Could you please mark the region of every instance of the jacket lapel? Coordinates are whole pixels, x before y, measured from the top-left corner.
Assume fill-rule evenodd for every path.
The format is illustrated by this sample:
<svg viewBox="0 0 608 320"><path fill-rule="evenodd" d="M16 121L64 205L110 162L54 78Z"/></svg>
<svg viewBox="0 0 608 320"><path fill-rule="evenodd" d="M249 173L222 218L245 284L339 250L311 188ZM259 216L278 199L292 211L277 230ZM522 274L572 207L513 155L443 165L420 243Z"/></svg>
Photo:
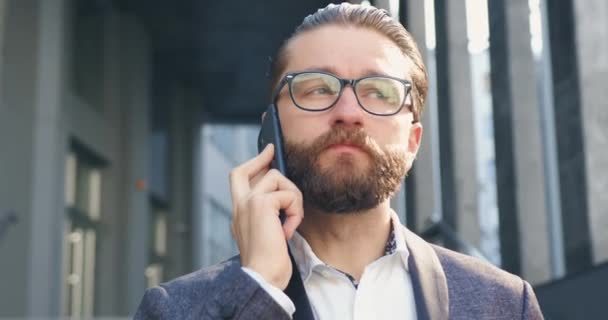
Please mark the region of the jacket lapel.
<svg viewBox="0 0 608 320"><path fill-rule="evenodd" d="M434 250L428 243L403 226L405 241L410 254L408 262L415 298L418 320L447 320L449 315L449 302L447 282L442 266Z"/></svg>

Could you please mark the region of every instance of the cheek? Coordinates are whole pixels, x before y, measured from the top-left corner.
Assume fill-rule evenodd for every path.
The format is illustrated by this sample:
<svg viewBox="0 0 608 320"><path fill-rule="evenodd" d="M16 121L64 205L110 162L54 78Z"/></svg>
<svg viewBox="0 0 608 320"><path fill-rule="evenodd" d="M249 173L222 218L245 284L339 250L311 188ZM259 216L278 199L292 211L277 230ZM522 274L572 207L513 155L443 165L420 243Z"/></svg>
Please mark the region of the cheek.
<svg viewBox="0 0 608 320"><path fill-rule="evenodd" d="M302 143L307 144L313 141L318 136L326 131L321 125L323 122L318 119L312 118L308 115L298 114L300 110L292 111L291 110L280 114L280 116L283 133L284 138L292 143Z"/></svg>
<svg viewBox="0 0 608 320"><path fill-rule="evenodd" d="M380 124L376 129L375 132L369 132L380 145L393 146L397 147L402 146L406 146L408 142L409 132L408 128L397 121L391 121Z"/></svg>

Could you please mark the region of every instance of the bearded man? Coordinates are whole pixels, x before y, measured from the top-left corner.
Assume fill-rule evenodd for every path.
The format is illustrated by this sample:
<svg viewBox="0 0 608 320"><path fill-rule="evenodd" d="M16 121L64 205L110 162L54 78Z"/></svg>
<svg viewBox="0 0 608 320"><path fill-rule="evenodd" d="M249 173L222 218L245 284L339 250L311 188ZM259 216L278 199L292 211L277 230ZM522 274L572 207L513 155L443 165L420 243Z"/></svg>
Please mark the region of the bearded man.
<svg viewBox="0 0 608 320"><path fill-rule="evenodd" d="M271 82L274 91L270 101L277 107L285 142L287 177L270 167L276 147L269 145L257 156L234 169L230 176L233 211L232 229L241 255L146 291L135 319L494 319L543 319L536 298L528 282L484 262L429 244L405 228L390 206L390 200L411 167L421 142L423 128L419 122L427 90L427 75L419 50L410 34L383 10L345 3L329 6L307 17L280 49L275 60ZM284 224L279 217L279 211L285 212Z"/></svg>

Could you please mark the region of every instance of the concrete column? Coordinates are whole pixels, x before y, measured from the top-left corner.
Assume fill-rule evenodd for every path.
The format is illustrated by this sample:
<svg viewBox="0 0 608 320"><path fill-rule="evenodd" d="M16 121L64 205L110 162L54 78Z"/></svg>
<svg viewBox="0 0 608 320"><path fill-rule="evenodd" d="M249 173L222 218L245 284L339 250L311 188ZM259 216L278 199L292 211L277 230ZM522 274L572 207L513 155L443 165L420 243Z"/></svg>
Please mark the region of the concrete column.
<svg viewBox="0 0 608 320"><path fill-rule="evenodd" d="M34 121L34 150L33 154L32 211L30 252L28 294L28 315L36 317L60 315L60 294L62 287L62 250L65 210L64 193L65 159L67 148L67 141L64 134L62 110L65 86L65 25L66 1L39 1L39 44L37 52L38 78L35 83L36 93Z"/></svg>
<svg viewBox="0 0 608 320"><path fill-rule="evenodd" d="M553 92L557 148L557 155L559 166L559 182L561 197L561 215L566 269L566 273L575 273L586 269L592 265L592 248L590 232L587 174L595 181L595 175L602 175L597 172L587 172L587 152L589 148L585 144L581 86L579 78L578 63L575 32L577 23L574 16L572 0L555 0L546 1L548 24L549 43L543 44L550 49ZM589 29L596 30L595 25ZM599 53L588 53L595 56ZM590 18L585 17L580 19L585 20Z"/></svg>
<svg viewBox="0 0 608 320"><path fill-rule="evenodd" d="M12 289L0 291L0 317L24 317L28 306L28 269L30 253L32 210L32 195L34 175L33 168L34 121L36 98L36 91L33 85L38 79L39 18L40 14L39 1L31 0L4 1L3 11L10 12L1 20L3 41L2 52L0 110L0 146L3 150L0 155L0 221L2 234L0 240L0 281L3 287ZM8 223L8 212L13 212L17 219L15 223Z"/></svg>
<svg viewBox="0 0 608 320"><path fill-rule="evenodd" d="M117 264L116 261L126 261L130 259L127 243L131 234L129 222L132 214L128 200L132 197L142 197L144 193L136 189L130 175L131 152L144 152L142 147L133 151L129 146L129 131L132 125L129 121L130 111L123 99L132 93L132 73L124 70L128 63L123 60L131 58L125 56L127 42L123 39L125 31L133 27L132 17L114 12L107 14L104 18L105 29L104 44L105 57L103 87L98 89L103 91L103 100L102 113L97 112L93 108L75 103L69 105L73 118L70 124L70 129L77 138L107 160L108 164L103 170L102 186L101 221L104 227L101 239L97 244L96 268L104 271L97 274L96 281L95 316L108 316L127 315L133 311L127 304L128 299L129 267L128 263ZM141 230L136 233L138 237L146 236L147 225L140 225ZM147 122L148 114L139 114L139 121ZM140 250L146 250L143 246Z"/></svg>
<svg viewBox="0 0 608 320"><path fill-rule="evenodd" d="M192 150L193 156L192 177L193 181L192 216L191 232L192 238L192 267L197 269L206 264L206 253L205 242L207 234L205 231L206 222L205 207L207 200L204 196L207 191L207 187L204 181L211 178L206 176L206 167L209 156L207 153L208 146L204 137L201 125L192 132ZM186 96L186 100L191 105L202 108L203 104L202 97L189 92ZM205 120L201 113L198 118L201 124ZM223 180L227 180L225 176Z"/></svg>
<svg viewBox="0 0 608 320"><path fill-rule="evenodd" d="M7 5L6 0L0 0L0 48L3 48L4 42L4 35L6 28L6 26L4 22L6 21L6 11ZM0 76L2 73L2 55L0 55ZM0 91L0 95L2 93L1 89ZM0 83L1 85L1 80Z"/></svg>
<svg viewBox="0 0 608 320"><path fill-rule="evenodd" d="M106 34L103 38L104 58L103 88L97 88L103 92L102 114L95 112L92 108L74 103L69 106L71 114L78 115L70 124L72 130L76 133L76 137L90 148L95 148L99 155L105 158L109 164L102 170L101 207L101 222L104 226L103 238L98 238L97 244L96 269L104 271L97 274L95 281L95 316L115 316L122 313L118 310L122 300L126 301L126 276L123 268L114 262L118 259L124 261L127 256L123 246L126 240L125 229L127 222L127 212L123 199L128 191L124 177L126 176L124 151L128 149L124 147L125 129L123 123L125 113L121 104L121 67L120 60L122 53L120 45L121 21L120 16L116 14L109 14L104 20ZM94 123L101 123L100 127L91 127L91 122L87 121L88 125L82 128L78 125L85 117L82 113L78 114L76 110L94 112L100 116ZM73 24L69 31L74 32ZM70 96L75 94L70 92Z"/></svg>
<svg viewBox="0 0 608 320"><path fill-rule="evenodd" d="M522 276L533 284L549 280L550 268L544 188L542 149L540 136L539 102L534 60L531 47L529 13L528 1L523 0L515 1L489 1L490 14L493 93L496 128L496 151L502 155L500 161L512 161L510 165L502 166L496 169L503 172L496 175L504 177L498 189L504 194L512 194L513 200L507 201L501 208L502 222L513 225L501 226L504 233L503 241L508 243L510 238L516 238L511 247L504 248L517 256L507 257L507 264L520 266Z"/></svg>
<svg viewBox="0 0 608 320"><path fill-rule="evenodd" d="M448 66L449 103L451 119L451 131L449 135L452 140L454 186L456 231L467 243L479 249L480 231L477 200L478 198L477 175L476 145L473 100L471 84L472 80L470 58L470 54L468 50L466 5L460 1L445 1L447 19L446 23L448 40Z"/></svg>
<svg viewBox="0 0 608 320"><path fill-rule="evenodd" d="M608 2L600 0L573 0L574 11L575 45L576 49L581 101L583 132L585 144L585 160L587 183L587 197L592 246L593 263L597 264L608 260L608 199L606 195L608 191L608 149L608 111L606 102L607 94L606 78L608 80Z"/></svg>
<svg viewBox="0 0 608 320"><path fill-rule="evenodd" d="M193 188L193 165L195 165L193 157L193 132L198 133L198 120L196 106L189 105L186 97L184 88L176 87L171 112L170 154L171 200L171 212L169 216L169 232L168 245L172 263L168 267L166 274L169 279L182 275L193 270L192 265L192 222L193 212L192 208Z"/></svg>
<svg viewBox="0 0 608 320"><path fill-rule="evenodd" d="M453 1L435 0L435 8L437 80L437 110L439 129L439 142L440 148L439 155L441 168L442 220L460 234L460 238L477 247L479 240L479 225L477 217L477 211L475 141L471 92L471 82L469 56L467 48L466 17L465 7L460 3ZM455 241L446 238L445 246L460 249Z"/></svg>
<svg viewBox="0 0 608 320"><path fill-rule="evenodd" d="M429 93L421 120L424 129L421 146L413 167L406 179L407 217L407 226L418 233L426 227L433 214L439 210L436 206L441 200L435 198L441 196L435 192L440 189L438 165L438 155L435 151L438 149L437 132L435 132L433 123L437 122L436 101L436 87L429 82ZM435 80L434 67L434 53L428 50L426 44L425 10L424 1L402 1L400 5L405 7L406 16L401 16L401 21L412 35L417 43L428 69L429 75L429 81Z"/></svg>
<svg viewBox="0 0 608 320"><path fill-rule="evenodd" d="M528 0L505 1L506 7L508 54L511 60L509 67L511 94L515 164L517 209L519 225L522 275L529 281L533 283L541 283L549 280L550 275L549 238L547 234L547 219L544 193L545 189L543 177L544 170L542 160L538 94L534 72L534 62L530 43L529 14Z"/></svg>
<svg viewBox="0 0 608 320"><path fill-rule="evenodd" d="M127 196L128 215L127 240L127 294L124 308L131 314L135 311L141 300L146 285L144 271L148 264L150 239L148 233L148 229L150 214L148 192L135 187L138 180L147 181L148 165L147 157L148 149L150 97L151 55L150 43L141 25L132 20L127 20L122 25L121 47L123 52L122 58L123 82L124 93L121 98L121 105L126 112L126 129L127 165L128 171L126 184L128 189Z"/></svg>

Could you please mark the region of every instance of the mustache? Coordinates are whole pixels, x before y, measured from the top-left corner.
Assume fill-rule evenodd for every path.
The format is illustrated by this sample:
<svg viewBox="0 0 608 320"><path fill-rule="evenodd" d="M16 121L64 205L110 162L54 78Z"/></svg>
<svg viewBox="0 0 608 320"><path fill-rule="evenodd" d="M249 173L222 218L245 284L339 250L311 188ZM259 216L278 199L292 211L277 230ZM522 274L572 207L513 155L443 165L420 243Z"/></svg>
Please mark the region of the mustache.
<svg viewBox="0 0 608 320"><path fill-rule="evenodd" d="M312 145L312 154L318 154L333 145L344 144L354 146L371 155L378 155L383 153L381 149L375 141L361 128L348 128L340 126L336 126L316 139Z"/></svg>

